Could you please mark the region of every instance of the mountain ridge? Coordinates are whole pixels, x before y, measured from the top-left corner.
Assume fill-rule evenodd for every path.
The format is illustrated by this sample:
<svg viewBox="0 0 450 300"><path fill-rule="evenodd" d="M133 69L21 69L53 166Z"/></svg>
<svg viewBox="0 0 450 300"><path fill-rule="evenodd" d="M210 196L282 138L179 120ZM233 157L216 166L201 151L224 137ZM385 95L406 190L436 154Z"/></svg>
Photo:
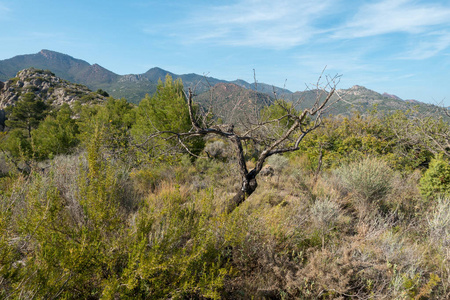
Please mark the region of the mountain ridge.
<svg viewBox="0 0 450 300"><path fill-rule="evenodd" d="M155 93L158 80L163 80L167 74L176 79L180 78L186 88L196 89L196 93L202 93L218 83L233 83L245 88L255 90L254 85L240 79L233 81L224 80L204 75L199 75L194 73L182 74L176 74L158 67L154 67L141 74L131 74L119 75L103 67L96 63L92 65L85 61L60 52L44 49L35 54L18 55L8 59L0 60L0 81L5 81L16 76L19 71L32 67L38 69L49 70L58 76L66 80L88 86L91 90L101 89L105 90L114 97L119 98L124 97L131 102L138 103L147 94ZM258 83L258 91L271 95L274 89L279 94L288 94L292 93L291 91L263 83Z"/></svg>
<svg viewBox="0 0 450 300"><path fill-rule="evenodd" d="M44 49L35 54L18 55L8 59L0 60L0 81L5 81L16 76L20 70L32 67L39 69L49 70L61 78L76 83L85 85L92 90L103 89L116 98L125 98L129 101L136 104L147 94L154 94L159 80L164 80L166 75L170 75L174 79L181 79L185 87L195 90L196 94L202 94L220 83L234 84L248 90L264 93L272 97L276 96L282 98L292 99L306 92L293 92L286 89L263 83L249 83L241 79L230 81L193 73L179 75L158 67L154 67L141 74L131 74L119 75L107 69L96 63L91 64L81 59L75 58L69 55L50 50ZM395 107L403 107L406 103L423 105L420 101L414 100L405 101L397 96L386 93L381 94L361 86L356 85L348 89L338 90L348 97L359 103L378 101L400 101L400 104L392 102ZM371 105L362 105L366 107Z"/></svg>

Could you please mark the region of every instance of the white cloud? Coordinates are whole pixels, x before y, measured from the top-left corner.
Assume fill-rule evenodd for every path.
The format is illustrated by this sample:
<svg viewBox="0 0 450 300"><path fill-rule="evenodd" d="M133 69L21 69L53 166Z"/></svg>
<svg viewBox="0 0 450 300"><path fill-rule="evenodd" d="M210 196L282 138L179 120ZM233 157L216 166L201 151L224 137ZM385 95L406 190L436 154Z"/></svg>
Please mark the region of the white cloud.
<svg viewBox="0 0 450 300"><path fill-rule="evenodd" d="M421 42L415 42L410 51L401 56L402 59L421 60L430 58L440 53L444 50L450 47L450 32L433 32L423 37Z"/></svg>
<svg viewBox="0 0 450 300"><path fill-rule="evenodd" d="M318 2L314 0L295 1L291 0L276 1L258 0L241 0L234 4L212 7L198 11L195 15L190 17L191 22L187 24L190 31L189 37L192 42L205 41L228 45L264 47L276 49L287 49L308 42L317 30L311 25L315 20L323 16L333 1L329 0Z"/></svg>
<svg viewBox="0 0 450 300"><path fill-rule="evenodd" d="M361 6L353 18L342 28L335 33L335 37L340 38L352 38L373 36L382 34L403 32L416 34L426 31L432 26L446 25L450 24L450 7L427 3L420 4L416 1L406 0L385 0Z"/></svg>

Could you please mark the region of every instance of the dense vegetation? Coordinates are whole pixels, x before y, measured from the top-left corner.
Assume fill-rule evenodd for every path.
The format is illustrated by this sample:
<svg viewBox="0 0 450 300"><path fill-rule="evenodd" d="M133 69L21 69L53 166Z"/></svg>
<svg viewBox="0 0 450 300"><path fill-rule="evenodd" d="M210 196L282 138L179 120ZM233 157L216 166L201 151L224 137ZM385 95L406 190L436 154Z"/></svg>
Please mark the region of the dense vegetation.
<svg viewBox="0 0 450 300"><path fill-rule="evenodd" d="M223 205L240 186L237 160L227 142L213 138L190 140L185 150L169 133L150 138L155 132L184 131L190 129L189 114L180 82L167 77L164 83L160 82L156 93L134 106L124 100L109 98L104 104L45 107L30 95L25 95L19 104L9 109L9 131L1 133L0 224L0 299L243 299L257 298L278 299L445 299L450 297L450 175L447 124L443 119L425 118L410 111L379 115L375 110L365 116L331 117L302 140L300 151L270 157L267 162L273 171L260 174L259 188L244 202L229 214ZM250 165L259 151L248 142L245 150ZM277 114L277 106L263 108L262 114ZM210 158L196 158L186 151L192 153Z"/></svg>

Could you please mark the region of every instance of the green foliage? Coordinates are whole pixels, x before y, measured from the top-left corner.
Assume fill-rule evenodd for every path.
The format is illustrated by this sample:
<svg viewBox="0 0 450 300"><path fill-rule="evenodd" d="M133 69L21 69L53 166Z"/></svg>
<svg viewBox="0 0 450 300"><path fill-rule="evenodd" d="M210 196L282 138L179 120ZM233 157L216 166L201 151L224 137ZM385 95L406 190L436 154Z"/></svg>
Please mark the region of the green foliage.
<svg viewBox="0 0 450 300"><path fill-rule="evenodd" d="M422 177L420 181L420 190L423 196L427 198L431 198L436 197L440 195L450 195L450 167L449 163L442 155L438 155L437 157L431 160L429 167Z"/></svg>
<svg viewBox="0 0 450 300"><path fill-rule="evenodd" d="M175 188L164 193L154 198L150 197L148 202L144 204L136 218L136 230L132 235L132 240L130 250L130 262L123 273L123 286L116 286L121 297L140 299L152 298L156 299L171 298L175 299L194 298L203 298L219 299L225 276L229 274L229 268L220 251L215 245L217 241L212 233L210 217L207 210L199 209L195 206ZM195 200L194 203L201 204Z"/></svg>
<svg viewBox="0 0 450 300"><path fill-rule="evenodd" d="M408 116L403 112L397 112L385 115L378 115L374 112L364 117L356 113L350 117L327 119L322 127L308 134L300 145L301 149L300 153L305 153L309 159L311 171L317 168L319 153L322 152L323 168L328 169L334 169L342 164L364 158L368 155L382 158L387 161L395 170L410 171L428 162L431 156L429 151L415 142L410 140L406 137L408 130Z"/></svg>
<svg viewBox="0 0 450 300"><path fill-rule="evenodd" d="M87 144L86 163L81 163L72 184L77 187L69 194L67 188L58 184L61 175L52 170L46 175L32 173L22 191L22 202L8 202L0 193L0 234L0 296L7 298L25 298L49 299L53 298L74 299L102 298L111 299L146 299L199 297L219 299L224 285L224 278L231 274L231 267L222 254L223 249L215 231L218 223L223 224L222 216L213 217L214 208L211 204L212 193L194 196L182 192L177 188L166 187L159 195L151 196L139 205L133 217L126 221L126 210L120 199L122 183L117 175L117 166L103 157L102 150L104 128L96 128ZM21 206L13 216L11 207L15 204ZM17 248L24 243L26 252ZM18 244L11 243L13 235Z"/></svg>
<svg viewBox="0 0 450 300"><path fill-rule="evenodd" d="M188 107L185 97L181 80L173 81L169 74L163 83L159 81L156 92L152 97L146 96L140 103L136 111L136 123L132 128L131 132L134 139L146 153L149 153L153 157L160 157L175 152L179 152L179 142L175 134L189 131L192 125L190 120ZM201 152L204 146L204 141L200 138L194 138L183 141L192 153L197 154ZM157 142L155 139L148 139L155 134L159 134L160 138ZM172 151L177 147L178 151Z"/></svg>
<svg viewBox="0 0 450 300"><path fill-rule="evenodd" d="M80 172L78 185L79 195L70 195L79 201L74 203L68 202L57 188L53 177L45 178L37 174L32 174L32 183L26 192L24 213L18 221L19 231L22 238L26 238L29 249L25 254L26 263L18 269L19 276L11 296L20 298L20 294L43 299L58 298L76 299L93 297L98 298L106 281L120 265L121 251L117 251L117 240L121 237L122 221L115 197L117 193L117 187L112 173L108 171L100 155L98 145L100 132L93 136L88 155L88 170ZM81 212L75 208L80 206ZM81 213L81 218L76 216Z"/></svg>
<svg viewBox="0 0 450 300"><path fill-rule="evenodd" d="M160 134L164 139L143 144L150 135L162 131L187 132L191 127L181 83L166 79L166 84L159 83L160 91L137 108L123 100L110 98L101 105L75 104L73 110L66 106L52 112L31 131L31 140L23 127L0 134L1 149L10 157L33 159L54 158L52 162L35 162L45 169L33 168L26 176L5 172L0 179L0 299L236 299L259 298L312 299L354 297L373 299L431 298L446 299L448 294L449 266L449 198L440 198L430 206L423 202L417 189L421 165L428 162L430 153L422 145L402 138L406 114L329 119L325 125L305 138L302 150L305 156L270 156L267 162L280 171L278 178L261 177L258 190L230 214L221 211L238 187L239 174L235 161L226 159L229 145L211 139L205 151L217 159L192 161L188 154L180 155L178 149L171 151L179 142L169 134ZM445 178L449 163L439 155L431 163L420 183L423 195L447 194L448 188ZM152 162L136 163L135 145L139 141L153 155ZM324 172L314 177L308 171L315 169L319 151L323 151ZM285 113L279 105L264 110L272 119ZM290 125L281 120L267 130L280 130ZM365 215L358 213L360 201L374 213ZM399 204L387 213L385 202ZM78 145L78 154L54 155L69 152ZM401 170L403 176L397 176L392 169ZM401 209L406 202L411 209Z"/></svg>
<svg viewBox="0 0 450 300"><path fill-rule="evenodd" d="M104 128L103 131L101 144L103 149L112 155L124 157L130 155L133 150L130 144L129 145L130 135L129 131L135 120L135 116L133 106L124 99L115 99L110 97L104 104L78 106L75 110L79 111L80 116L78 123L80 130L79 138L85 145L89 141L97 127L98 128Z"/></svg>
<svg viewBox="0 0 450 300"><path fill-rule="evenodd" d="M37 127L40 121L44 119L47 112L48 107L41 99L37 98L34 93L29 92L24 95L21 98L14 106L8 106L6 109L7 115L6 125L12 129L19 128L27 130L29 138L31 136L31 131Z"/></svg>
<svg viewBox="0 0 450 300"><path fill-rule="evenodd" d="M96 93L105 97L109 97L109 94L105 91L101 89L98 89L96 92Z"/></svg>
<svg viewBox="0 0 450 300"><path fill-rule="evenodd" d="M55 116L48 116L45 120L40 123L38 128L32 132L32 142L34 147L35 157L43 159L47 158L51 158L55 155L59 154L68 153L71 149L77 145L79 141L77 137L78 133L78 126L73 118L73 113L69 106L65 103L57 112Z"/></svg>
<svg viewBox="0 0 450 300"><path fill-rule="evenodd" d="M282 118L288 113L286 112L293 110L293 104L282 99L277 99L272 105L268 106L262 108L260 114L263 121L273 120L277 119L278 121L276 125L280 128L280 130L289 128L294 124L293 120L286 117Z"/></svg>
<svg viewBox="0 0 450 300"><path fill-rule="evenodd" d="M25 130L19 129L14 129L8 132L6 139L2 144L2 149L8 151L12 157L17 158L30 158L32 155L32 149L30 141Z"/></svg>

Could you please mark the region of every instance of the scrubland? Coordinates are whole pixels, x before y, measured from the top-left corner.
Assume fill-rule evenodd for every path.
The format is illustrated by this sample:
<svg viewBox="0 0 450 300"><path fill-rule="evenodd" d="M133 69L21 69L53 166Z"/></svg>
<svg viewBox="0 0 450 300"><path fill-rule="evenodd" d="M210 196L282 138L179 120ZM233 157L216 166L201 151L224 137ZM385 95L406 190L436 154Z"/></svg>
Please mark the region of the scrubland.
<svg viewBox="0 0 450 300"><path fill-rule="evenodd" d="M186 299L226 298L231 299L265 298L270 299L433 299L449 297L450 271L450 199L443 195L428 200L419 191L421 171L403 172L393 169L382 158L368 156L316 174L305 156L280 157L270 160L275 174L260 177L258 190L230 214L223 211L223 204L240 187L234 159L192 160L186 156L171 164L157 163L134 167L121 160L102 154L94 139L88 150L55 157L44 170L37 166L29 175L4 176L1 181L1 297L6 298L37 298Z"/></svg>
<svg viewBox="0 0 450 300"><path fill-rule="evenodd" d="M226 208L227 203L242 186L234 150L229 142L216 137L197 140L188 145L202 157L195 157L178 148L170 139L162 138L145 145L145 137L152 133L147 114L121 100L110 99L106 105L79 108L78 117L67 118L71 113L67 107L42 121L27 137L16 129L2 134L2 152L0 162L0 298L9 299L450 299L450 170L446 146L448 123L430 118L419 119L429 127L417 127L418 117L400 112L388 115L371 114L348 117L329 117L303 140L298 151L269 157L266 162L267 171L258 174L258 188L230 213ZM248 168L254 164L258 150L249 143L244 143ZM159 117L160 126L182 126L182 118L174 125Z"/></svg>

